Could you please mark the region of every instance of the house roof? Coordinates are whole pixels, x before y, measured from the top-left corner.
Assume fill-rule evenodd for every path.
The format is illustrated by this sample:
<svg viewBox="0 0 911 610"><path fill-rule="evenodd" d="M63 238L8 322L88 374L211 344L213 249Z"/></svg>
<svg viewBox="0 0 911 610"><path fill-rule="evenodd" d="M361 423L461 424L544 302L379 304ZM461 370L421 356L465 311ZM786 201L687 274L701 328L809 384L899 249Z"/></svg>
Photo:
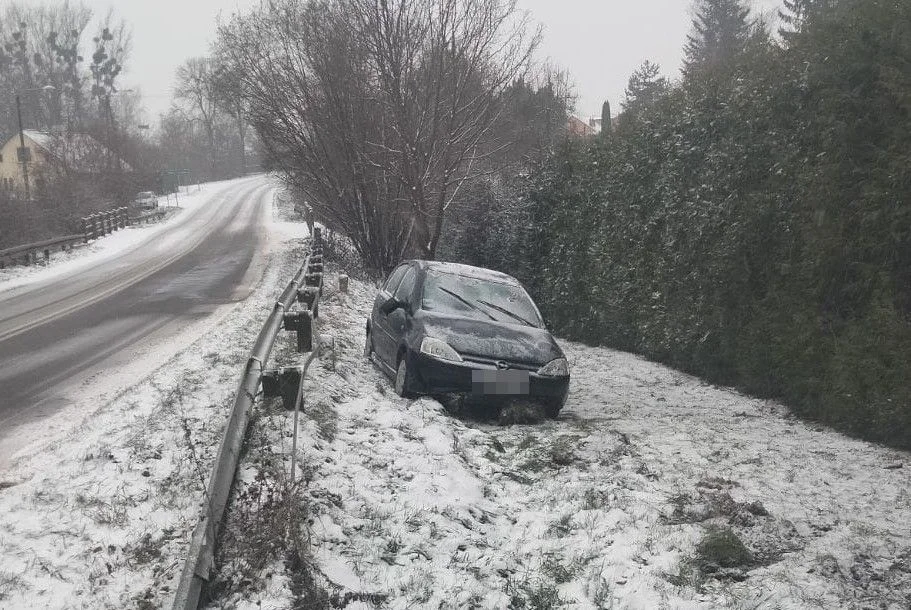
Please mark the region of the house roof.
<svg viewBox="0 0 911 610"><path fill-rule="evenodd" d="M123 170L132 171L131 167L106 146L90 135L82 133L70 133L61 135L35 130L23 130L23 135L43 150L45 154L64 164L68 168L75 171L90 173L97 171L106 165L104 160L116 159ZM19 138L17 133L13 138Z"/></svg>
<svg viewBox="0 0 911 610"><path fill-rule="evenodd" d="M44 149L50 151L53 146L54 137L48 133L35 130L25 129L27 130L23 130L23 135L31 140Z"/></svg>

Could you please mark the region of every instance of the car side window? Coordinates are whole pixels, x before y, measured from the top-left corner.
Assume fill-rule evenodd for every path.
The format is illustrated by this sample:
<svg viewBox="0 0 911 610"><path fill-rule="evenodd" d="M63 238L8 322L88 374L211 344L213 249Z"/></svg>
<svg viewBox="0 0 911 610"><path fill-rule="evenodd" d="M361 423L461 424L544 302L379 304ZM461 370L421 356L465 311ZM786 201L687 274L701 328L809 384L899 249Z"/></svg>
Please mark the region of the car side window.
<svg viewBox="0 0 911 610"><path fill-rule="evenodd" d="M394 295L397 300L409 303L414 289L417 275L416 270L412 267L410 267L396 290Z"/></svg>
<svg viewBox="0 0 911 610"><path fill-rule="evenodd" d="M383 287L383 290L391 294L394 292L402 278L402 277L408 269L408 265L402 265L395 269L389 277Z"/></svg>

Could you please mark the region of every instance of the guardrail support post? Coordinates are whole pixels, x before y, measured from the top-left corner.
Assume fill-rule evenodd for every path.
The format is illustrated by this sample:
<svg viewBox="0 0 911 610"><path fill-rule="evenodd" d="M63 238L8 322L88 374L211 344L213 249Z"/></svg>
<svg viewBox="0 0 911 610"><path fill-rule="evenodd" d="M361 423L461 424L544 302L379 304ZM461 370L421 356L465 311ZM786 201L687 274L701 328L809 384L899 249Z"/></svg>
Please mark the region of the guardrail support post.
<svg viewBox="0 0 911 610"><path fill-rule="evenodd" d="M296 331L297 347L297 351L303 353L312 351L313 347L312 332L312 318L309 311L297 311L293 312L285 313L283 317L283 330Z"/></svg>
<svg viewBox="0 0 911 610"><path fill-rule="evenodd" d="M289 411L294 410L301 378L301 371L295 367L290 367L286 368L265 370L262 376L262 388L264 397L281 397L284 409Z"/></svg>

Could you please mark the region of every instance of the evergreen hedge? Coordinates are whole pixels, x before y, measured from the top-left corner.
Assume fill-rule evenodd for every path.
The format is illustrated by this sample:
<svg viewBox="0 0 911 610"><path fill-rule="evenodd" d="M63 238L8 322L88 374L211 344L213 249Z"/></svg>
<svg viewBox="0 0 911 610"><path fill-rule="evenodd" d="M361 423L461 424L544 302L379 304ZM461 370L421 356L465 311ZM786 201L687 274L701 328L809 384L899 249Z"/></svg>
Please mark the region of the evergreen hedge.
<svg viewBox="0 0 911 610"><path fill-rule="evenodd" d="M762 39L725 64L687 77L647 107L624 115L611 138L568 141L525 175L470 192L455 216L443 255L513 273L527 284L554 332L567 338L636 352L714 381L786 402L797 414L869 439L911 450L911 64L911 4L884 0L840 1L784 46Z"/></svg>

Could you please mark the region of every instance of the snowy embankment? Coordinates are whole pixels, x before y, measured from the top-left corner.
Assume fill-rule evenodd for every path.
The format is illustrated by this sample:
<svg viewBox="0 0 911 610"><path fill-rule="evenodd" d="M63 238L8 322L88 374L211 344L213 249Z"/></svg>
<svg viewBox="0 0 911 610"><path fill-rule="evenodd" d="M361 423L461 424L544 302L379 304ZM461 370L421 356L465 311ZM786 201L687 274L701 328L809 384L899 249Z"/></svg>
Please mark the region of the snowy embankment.
<svg viewBox="0 0 911 610"><path fill-rule="evenodd" d="M94 240L83 246L78 246L68 251L51 253L50 261L40 260L34 265L27 266L19 265L0 270L0 291L69 274L90 266L98 265L134 247L148 239L172 228L185 220L187 212L195 209L209 201L213 192L231 181L221 181L202 184L190 188L190 193L181 193L178 200L161 198L160 205L169 212L162 221L151 224L130 226Z"/></svg>
<svg viewBox="0 0 911 610"><path fill-rule="evenodd" d="M275 222L275 250L259 286L249 298L202 323L198 340L107 403L102 403L80 426L59 440L18 458L11 468L0 472L0 608L157 608L166 603L173 594L217 446L234 397L238 377L255 338L278 295L301 264L304 256L301 227Z"/></svg>
<svg viewBox="0 0 911 610"><path fill-rule="evenodd" d="M295 513L309 525L310 567L280 558L253 566L262 580L250 577L253 536L269 538L263 527L283 511L271 486L287 469L291 445L290 416L278 407L256 419L231 536L237 539L221 578L234 583L220 602L245 607L319 607L330 599L336 607L445 608L608 608L698 608L909 607L911 584L911 464L909 455L865 443L795 420L776 404L746 397L625 353L563 342L573 365L572 395L559 419L529 426L506 426L453 418L434 399L403 400L394 395L387 379L362 358L363 328L375 289L353 280L349 294L337 294L332 276L321 306L320 331L336 337L336 355L313 367L306 388L300 454L305 485Z"/></svg>
<svg viewBox="0 0 911 610"><path fill-rule="evenodd" d="M879 607L907 608L911 589L911 460L908 455L854 440L793 420L776 404L747 398L627 354L564 343L574 374L570 399L560 419L530 426L506 426L453 418L434 399L403 400L393 394L388 380L362 358L363 327L374 288L352 280L349 295L335 291L336 277L329 275L317 331L336 336L336 353L310 368L299 451L303 485L290 512L273 475L287 472L291 449L291 416L270 403L257 408L214 592L222 603L244 607L317 607L328 599L352 609L382 603L391 608L618 607L648 608ZM106 405L72 434L0 475L0 608L154 608L170 603L211 462L248 349L273 301L301 260L288 241L274 258L255 294L213 323L214 330ZM304 525L310 557L287 562L286 522ZM277 363L293 363L291 334L283 334L276 349ZM290 238L298 228L275 225Z"/></svg>

